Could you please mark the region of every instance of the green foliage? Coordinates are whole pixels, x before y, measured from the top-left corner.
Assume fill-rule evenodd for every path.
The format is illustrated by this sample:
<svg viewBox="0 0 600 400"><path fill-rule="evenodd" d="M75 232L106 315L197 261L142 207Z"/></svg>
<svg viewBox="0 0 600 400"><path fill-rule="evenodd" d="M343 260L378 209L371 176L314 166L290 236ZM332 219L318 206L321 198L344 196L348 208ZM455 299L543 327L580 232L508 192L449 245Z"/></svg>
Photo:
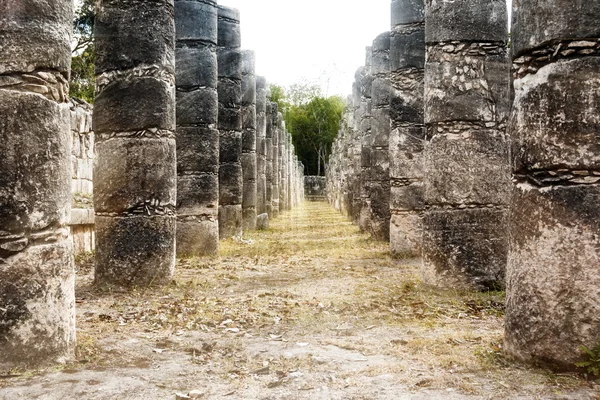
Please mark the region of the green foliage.
<svg viewBox="0 0 600 400"><path fill-rule="evenodd" d="M318 86L305 83L290 85L287 91L276 85L271 85L271 100L278 104L279 110L283 113L287 128L291 134L294 145L299 158L306 167L305 173L309 175L324 175L324 167L330 155L333 141L337 134L341 118L345 105L344 100L338 96L334 96L326 98L322 96Z"/></svg>
<svg viewBox="0 0 600 400"><path fill-rule="evenodd" d="M70 96L85 100L93 104L95 88L95 76L94 72L95 50L93 40L94 16L94 0L83 0L81 7L77 10L73 24L74 34L76 41L73 51L70 87Z"/></svg>
<svg viewBox="0 0 600 400"><path fill-rule="evenodd" d="M588 374L596 376L600 376L600 343L591 349L584 346L580 346L579 349L582 353L587 359L583 361L574 364L579 368L585 368Z"/></svg>

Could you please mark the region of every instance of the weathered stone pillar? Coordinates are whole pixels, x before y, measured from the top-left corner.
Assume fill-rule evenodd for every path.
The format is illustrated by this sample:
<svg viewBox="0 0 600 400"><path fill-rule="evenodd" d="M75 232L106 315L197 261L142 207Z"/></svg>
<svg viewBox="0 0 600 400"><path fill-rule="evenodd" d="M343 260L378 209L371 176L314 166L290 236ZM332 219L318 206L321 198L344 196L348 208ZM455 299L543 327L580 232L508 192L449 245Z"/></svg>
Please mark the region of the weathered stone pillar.
<svg viewBox="0 0 600 400"><path fill-rule="evenodd" d="M229 238L242 235L242 219L243 175L241 159L242 155L242 115L241 111L242 93L242 66L240 20L239 10L223 6L218 6L218 13L218 95L219 105L218 126L220 137L219 202L219 234L221 239Z"/></svg>
<svg viewBox="0 0 600 400"><path fill-rule="evenodd" d="M287 197L287 138L288 134L284 124L283 120L281 124L280 135L279 149L280 159L280 195L279 197L280 211L288 210Z"/></svg>
<svg viewBox="0 0 600 400"><path fill-rule="evenodd" d="M423 238L424 280L428 283L454 287L466 287L484 290L503 287L507 250L506 213L508 192L510 184L507 141L505 127L508 108L507 17L505 0L468 0L460 2L445 2L426 0L426 34L427 54L425 68L425 121L427 129L427 140L425 152L425 197L427 206L423 223L424 234Z"/></svg>
<svg viewBox="0 0 600 400"><path fill-rule="evenodd" d="M219 242L218 210L219 194L219 132L216 128L218 114L217 77L217 8L216 1L206 0L201 2L195 1L175 0L176 46L177 126L177 169L178 173L177 212L177 254L181 256L195 256L218 254Z"/></svg>
<svg viewBox="0 0 600 400"><path fill-rule="evenodd" d="M422 220L424 208L424 189L423 178L424 174L423 155L425 136L423 95L424 91L425 29L424 0L392 0L392 26L390 52L392 90L391 95L391 128L389 149L390 153L390 181L391 185L390 202L391 215L390 232L390 249L393 256L420 255L422 239Z"/></svg>
<svg viewBox="0 0 600 400"><path fill-rule="evenodd" d="M97 155L94 165L94 203L96 215L96 283L132 286L145 286L170 282L175 266L176 200L177 168L176 164L174 51L175 41L173 0L165 0L142 3L112 0L96 1L95 39L96 57L95 65L97 90L93 116Z"/></svg>
<svg viewBox="0 0 600 400"><path fill-rule="evenodd" d="M265 77L258 76L256 86L257 99L256 102L257 126L257 214L259 215L267 212L266 207L266 165L267 161L266 157L267 153L266 144L267 114L266 116L267 94L267 85Z"/></svg>
<svg viewBox="0 0 600 400"><path fill-rule="evenodd" d="M71 357L75 343L75 304L72 244L68 237L71 197L71 175L70 171L71 143L68 81L71 55L70 42L73 11L71 0L23 0L19 2L0 2L0 301L0 371L19 366L49 363Z"/></svg>
<svg viewBox="0 0 600 400"><path fill-rule="evenodd" d="M282 119L278 110L278 105L274 103L272 104L273 126L273 132L272 139L273 149L272 196L271 202L272 214L272 218L276 218L279 214L280 210L279 205L280 177L280 157L279 142Z"/></svg>
<svg viewBox="0 0 600 400"><path fill-rule="evenodd" d="M597 19L600 14L600 1L577 2L562 0L544 0L533 3L521 1L513 2L513 72L515 93L509 130L512 141L513 190L510 208L510 241L507 271L507 302L505 332L506 351L518 359L561 369L574 369L574 362L586 357L577 348L582 345L591 349L600 342L600 272L598 268L600 256L600 89L600 26Z"/></svg>
<svg viewBox="0 0 600 400"><path fill-rule="evenodd" d="M355 80L353 84L353 109L354 113L353 124L352 147L352 162L353 170L350 185L350 191L352 195L351 202L351 217L354 224L359 226L360 222L360 215L362 207L361 189L362 179L362 139L363 133L361 127L362 82L365 71L365 67L360 67L355 74Z"/></svg>
<svg viewBox="0 0 600 400"><path fill-rule="evenodd" d="M381 33L373 42L372 51L372 73L373 77L371 99L372 104L371 135L370 198L370 232L373 238L378 240L389 241L390 223L390 190L389 159L390 113L390 32Z"/></svg>
<svg viewBox="0 0 600 400"><path fill-rule="evenodd" d="M372 172L372 129L372 84L373 80L372 69L372 47L367 47L366 52L366 60L363 74L361 77L361 84L360 88L361 94L361 98L359 112L359 116L361 143L361 162L360 185L360 194L361 202L359 224L361 231L366 232L371 232L371 210L370 203Z"/></svg>
<svg viewBox="0 0 600 400"><path fill-rule="evenodd" d="M257 123L256 102L257 102L255 66L255 56L254 51L248 50L242 51L242 117L243 121L242 146L243 194L242 204L243 212L243 230L256 230L257 205Z"/></svg>
<svg viewBox="0 0 600 400"><path fill-rule="evenodd" d="M265 194L266 198L265 203L265 209L270 219L273 218L272 204L273 188L273 134L274 130L273 115L273 109L274 103L269 101L270 93L267 94L266 111L266 138L265 142L266 154L266 187Z"/></svg>

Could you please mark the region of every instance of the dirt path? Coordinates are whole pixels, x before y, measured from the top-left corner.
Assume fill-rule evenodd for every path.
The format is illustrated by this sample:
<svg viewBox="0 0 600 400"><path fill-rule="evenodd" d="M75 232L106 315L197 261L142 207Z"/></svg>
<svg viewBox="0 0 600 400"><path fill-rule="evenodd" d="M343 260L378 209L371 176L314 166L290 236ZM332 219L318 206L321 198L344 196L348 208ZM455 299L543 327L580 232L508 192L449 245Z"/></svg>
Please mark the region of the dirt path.
<svg viewBox="0 0 600 400"><path fill-rule="evenodd" d="M390 260L386 244L373 242L324 203L309 203L274 220L270 232L250 234L243 242L224 241L221 259L180 259L174 283L168 288L127 292L104 291L91 286L92 273L90 260L78 260L77 306L78 337L77 362L49 370L0 372L0 399L170 399L196 389L202 399L600 399L600 387L572 375L559 375L518 365L503 357L502 348L503 293L478 294L434 290L420 286L417 260Z"/></svg>

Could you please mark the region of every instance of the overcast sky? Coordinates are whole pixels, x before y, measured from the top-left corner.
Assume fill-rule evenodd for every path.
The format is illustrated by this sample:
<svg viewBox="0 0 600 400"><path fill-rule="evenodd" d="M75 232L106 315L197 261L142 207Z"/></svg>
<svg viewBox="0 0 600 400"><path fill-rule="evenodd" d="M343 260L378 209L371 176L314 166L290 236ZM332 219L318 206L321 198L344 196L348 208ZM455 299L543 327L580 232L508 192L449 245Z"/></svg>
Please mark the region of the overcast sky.
<svg viewBox="0 0 600 400"><path fill-rule="evenodd" d="M327 95L338 94L344 96L351 93L354 73L359 66L364 65L365 49L377 35L390 29L390 14L391 0L219 0L219 4L239 8L241 15L242 47L255 50L257 55L257 74L265 76L269 82L285 86L302 81L307 81L319 84Z"/></svg>
<svg viewBox="0 0 600 400"><path fill-rule="evenodd" d="M320 84L327 95L339 94L343 96L350 94L355 70L364 63L365 49L377 35L390 29L390 8L391 0L219 0L219 4L239 8L241 15L242 47L256 51L257 59L257 74L265 76L269 82L285 86L304 80Z"/></svg>

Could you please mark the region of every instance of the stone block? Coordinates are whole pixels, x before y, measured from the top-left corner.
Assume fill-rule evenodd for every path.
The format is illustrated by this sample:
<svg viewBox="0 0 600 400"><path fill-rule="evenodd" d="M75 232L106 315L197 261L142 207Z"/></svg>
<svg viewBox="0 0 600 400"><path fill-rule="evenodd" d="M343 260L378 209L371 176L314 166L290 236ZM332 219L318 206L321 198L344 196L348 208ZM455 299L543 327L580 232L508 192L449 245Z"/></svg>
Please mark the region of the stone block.
<svg viewBox="0 0 600 400"><path fill-rule="evenodd" d="M109 85L96 97L94 105L94 125L93 129L96 133L129 132L141 131L150 128L154 128L175 131L175 87L167 82L150 77L127 80L119 80Z"/></svg>
<svg viewBox="0 0 600 400"><path fill-rule="evenodd" d="M177 41L202 41L217 45L217 8L216 1L207 0L205 1L187 1L175 0L175 28ZM177 68L180 68L179 63Z"/></svg>
<svg viewBox="0 0 600 400"><path fill-rule="evenodd" d="M96 14L95 25L96 75L111 71L128 70L136 67L152 65L159 65L174 73L175 26L173 20L173 0L167 0L142 2L103 2L100 11ZM145 109L139 105L132 110L141 110ZM156 105L164 103L161 101L155 101ZM157 95L149 97L153 100Z"/></svg>
<svg viewBox="0 0 600 400"><path fill-rule="evenodd" d="M463 0L459 2L449 2L441 0L426 0L426 43L433 43L451 41L478 42L506 42L508 38L507 27L507 8L505 0Z"/></svg>
<svg viewBox="0 0 600 400"><path fill-rule="evenodd" d="M514 82L520 88L516 93L515 104L509 128L513 139L512 157L515 170L521 173L527 173L532 171L565 169L580 170L600 170L600 164L600 95L597 82L600 78L600 59L595 57L560 61L545 66L534 75L529 75Z"/></svg>
<svg viewBox="0 0 600 400"><path fill-rule="evenodd" d="M425 210L425 200L424 196L425 192L425 188L422 181L417 181L404 186L396 186L392 185L390 189L390 206L391 210L411 211L416 210Z"/></svg>
<svg viewBox="0 0 600 400"><path fill-rule="evenodd" d="M395 129L390 135L389 155L390 169L390 177L395 178L420 179L425 175L424 164L424 160L425 136L426 128L422 126L403 126Z"/></svg>
<svg viewBox="0 0 600 400"><path fill-rule="evenodd" d="M177 125L215 125L218 121L218 99L217 90L210 88L202 88L191 91L186 91L178 90L176 95L177 103Z"/></svg>
<svg viewBox="0 0 600 400"><path fill-rule="evenodd" d="M422 214L416 212L391 215L390 228L390 251L393 257L398 258L405 258L420 257L422 241Z"/></svg>
<svg viewBox="0 0 600 400"><path fill-rule="evenodd" d="M219 177L220 204L225 205L234 205L239 204L241 208L242 198L243 180L241 164L236 163L234 164L221 164L219 173Z"/></svg>
<svg viewBox="0 0 600 400"><path fill-rule="evenodd" d="M241 237L242 233L242 207L240 203L235 205L219 205L219 234L221 239L226 239L234 237Z"/></svg>
<svg viewBox="0 0 600 400"><path fill-rule="evenodd" d="M72 176L71 155L70 111L67 105L62 106L39 95L12 91L0 90L0 187L0 231L17 232L26 232L42 230L52 226L68 225L71 197L70 184Z"/></svg>
<svg viewBox="0 0 600 400"><path fill-rule="evenodd" d="M224 47L235 48L239 48L241 44L240 13L237 9L224 6L219 6L218 9L219 24L218 35L218 45Z"/></svg>
<svg viewBox="0 0 600 400"><path fill-rule="evenodd" d="M263 213L257 216L257 230L262 230L262 231L270 229L269 228L269 216L267 213Z"/></svg>
<svg viewBox="0 0 600 400"><path fill-rule="evenodd" d="M176 73L176 83L178 88L195 89L202 87L216 89L217 87L218 73L217 58L215 49L205 46L200 46L196 47L178 47L176 50L176 60L177 64Z"/></svg>
<svg viewBox="0 0 600 400"><path fill-rule="evenodd" d="M510 214L510 247L507 270L506 350L519 360L530 362L542 362L557 369L572 370L575 362L580 361L579 345L584 345L592 349L600 340L600 333L597 328L600 324L600 304L598 300L600 281L597 265L600 243L600 211L597 206L600 201L600 185L559 186L539 188L524 184L514 186Z"/></svg>
<svg viewBox="0 0 600 400"><path fill-rule="evenodd" d="M32 72L36 70L55 70L67 75L69 70L71 55L71 32L73 7L71 0L20 0L17 4L10 2L3 2L0 6L0 66L0 75L15 73Z"/></svg>
<svg viewBox="0 0 600 400"><path fill-rule="evenodd" d="M114 138L110 140L98 143L94 169L94 181L95 189L94 204L97 212L123 213L147 205L161 207L174 207L176 196L176 145L174 139L124 138Z"/></svg>
<svg viewBox="0 0 600 400"><path fill-rule="evenodd" d="M454 54L450 55L439 49L429 51L428 60L425 76L425 108L427 112L425 119L426 123L454 121L475 121L504 123L507 117L508 105L509 76L508 71L507 56L504 50L499 54L467 57Z"/></svg>
<svg viewBox="0 0 600 400"><path fill-rule="evenodd" d="M371 147L389 147L389 137L391 128L390 109L386 107L387 108L374 109L372 113L371 128Z"/></svg>
<svg viewBox="0 0 600 400"><path fill-rule="evenodd" d="M238 131L220 131L220 163L239 163L242 152L242 133Z"/></svg>
<svg viewBox="0 0 600 400"><path fill-rule="evenodd" d="M176 220L175 216L147 216L110 217L96 215L96 258L95 283L100 286L106 285L146 287L170 283L175 267L175 246Z"/></svg>
<svg viewBox="0 0 600 400"><path fill-rule="evenodd" d="M505 274L508 240L506 211L492 208L475 208L471 209L429 209L424 213L423 224L423 281L428 284L456 289L496 290L501 289L505 286Z"/></svg>
<svg viewBox="0 0 600 400"><path fill-rule="evenodd" d="M240 132L241 136L242 122L241 107L237 106L229 107L219 103L218 127L221 132L228 131L235 131Z"/></svg>
<svg viewBox="0 0 600 400"><path fill-rule="evenodd" d="M219 47L217 51L218 67L218 74L219 78L227 78L236 80L241 82L242 78L242 55L241 51L237 49L223 48Z"/></svg>
<svg viewBox="0 0 600 400"><path fill-rule="evenodd" d="M424 21L425 15L424 16L425 10L424 0L392 0L391 5L391 23L392 27L399 25L412 24Z"/></svg>
<svg viewBox="0 0 600 400"><path fill-rule="evenodd" d="M525 52L532 50L552 42L558 38L598 38L600 34L597 22L597 17L600 13L600 4L593 2L575 2L568 0L538 0L532 8L527 3L520 6L513 5L512 37L511 38L513 53L518 56Z"/></svg>
<svg viewBox="0 0 600 400"><path fill-rule="evenodd" d="M213 128L199 127L179 127L177 131L177 153L178 173L180 174L199 172L217 174L219 167L219 131Z"/></svg>
<svg viewBox="0 0 600 400"><path fill-rule="evenodd" d="M390 63L391 71L410 68L423 69L425 61L425 31L423 27L410 33L404 33L392 32L390 43Z"/></svg>
<svg viewBox="0 0 600 400"><path fill-rule="evenodd" d="M385 74L387 75L376 77L373 82L371 95L372 101L372 106L374 109L379 108L385 106L389 106L390 102L390 96L391 84L389 78L389 74Z"/></svg>
<svg viewBox="0 0 600 400"><path fill-rule="evenodd" d="M406 86L410 87L408 90L393 82L390 96L390 117L394 126L400 122L422 125L424 120L424 102L423 104L424 78L423 73L419 73L414 79L407 79Z"/></svg>
<svg viewBox="0 0 600 400"><path fill-rule="evenodd" d="M215 208L215 216L209 219L189 219L184 220L180 219L177 222L177 257L200 256L210 256L218 254L219 246L219 230L218 221Z"/></svg>
<svg viewBox="0 0 600 400"><path fill-rule="evenodd" d="M216 210L219 203L219 187L218 176L213 174L203 174L200 173L192 175L185 175L179 176L177 185L178 189L177 204L178 216L196 216L200 215L211 214L211 210Z"/></svg>
<svg viewBox="0 0 600 400"><path fill-rule="evenodd" d="M446 204L450 205L467 204L485 205L490 204L508 204L508 194L510 190L510 167L508 161L508 146L507 139L503 133L497 131L483 129L479 130L473 129L469 133L462 135L437 135L431 140L426 148L425 161L425 170L429 172L425 175L426 197L427 204Z"/></svg>
<svg viewBox="0 0 600 400"><path fill-rule="evenodd" d="M75 277L71 241L66 238L55 243L36 243L11 256L4 258L2 249L0 254L3 258L0 277L0 303L3 307L0 311L0 335L2 336L0 356L0 369L5 370L17 366L26 367L48 363L64 362L74 356L73 351L76 339L75 324L75 295L74 291Z"/></svg>

